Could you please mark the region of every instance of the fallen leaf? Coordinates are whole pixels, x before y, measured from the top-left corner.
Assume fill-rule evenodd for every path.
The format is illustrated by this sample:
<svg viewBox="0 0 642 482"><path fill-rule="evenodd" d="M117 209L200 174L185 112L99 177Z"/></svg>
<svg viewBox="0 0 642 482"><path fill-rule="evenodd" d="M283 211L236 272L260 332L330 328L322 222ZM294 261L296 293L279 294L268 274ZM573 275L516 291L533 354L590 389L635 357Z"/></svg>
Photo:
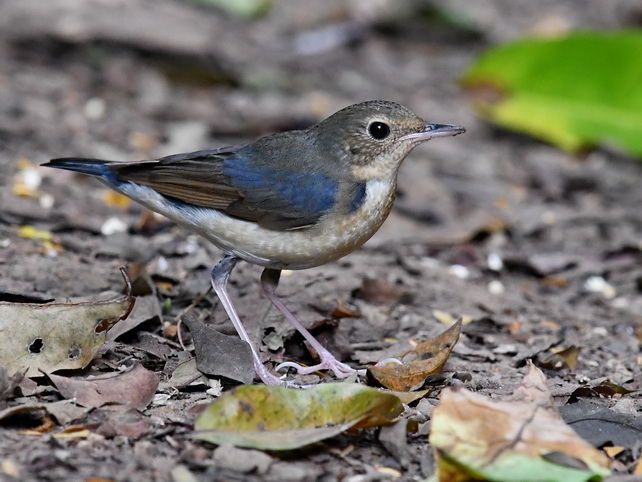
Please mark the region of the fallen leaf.
<svg viewBox="0 0 642 482"><path fill-rule="evenodd" d="M383 386L392 390L405 391L417 390L429 375L440 373L460 335L462 322L458 320L455 324L435 338L419 344L414 348L398 354L395 358L401 361L410 354L415 355L415 359L406 363L400 364L391 362L383 366L373 366L368 368L369 374Z"/></svg>
<svg viewBox="0 0 642 482"><path fill-rule="evenodd" d="M111 190L105 190L102 196L104 204L111 207L115 207L124 210L128 208L131 203L131 199L122 194L116 192Z"/></svg>
<svg viewBox="0 0 642 482"><path fill-rule="evenodd" d="M403 404L408 405L427 396L434 391L431 389L429 389L411 392L405 391L399 391L384 389L379 390L383 393L387 393L396 396Z"/></svg>
<svg viewBox="0 0 642 482"><path fill-rule="evenodd" d="M25 226L21 226L17 229L17 233L20 237L34 240L39 242L40 247L39 252L46 253L49 255L56 255L64 250L58 239L51 232L38 229L32 226L27 225Z"/></svg>
<svg viewBox="0 0 642 482"><path fill-rule="evenodd" d="M0 401L8 399L13 397L15 391L22 381L24 377L24 373L21 372L17 372L9 374L4 366L0 366Z"/></svg>
<svg viewBox="0 0 642 482"><path fill-rule="evenodd" d="M394 458L398 461L400 466L405 469L410 465L410 452L408 446L407 434L408 420L403 418L388 426L385 426L380 429L378 440Z"/></svg>
<svg viewBox="0 0 642 482"><path fill-rule="evenodd" d="M496 401L464 389L447 389L442 392L441 400L433 412L430 442L435 450L437 465L436 474L440 480L458 481L471 480L511 480L530 481L551 480L578 481L600 480L609 474L609 460L605 455L580 438L562 419L555 407L542 372L530 363L530 370L510 401Z"/></svg>
<svg viewBox="0 0 642 482"><path fill-rule="evenodd" d="M81 426L73 426L67 428L62 432L54 434L54 438L60 439L75 438L87 438L91 433L89 430Z"/></svg>
<svg viewBox="0 0 642 482"><path fill-rule="evenodd" d="M334 308L329 315L335 318L359 318L362 316L358 309L352 306L348 306L343 300L339 300Z"/></svg>
<svg viewBox="0 0 642 482"><path fill-rule="evenodd" d="M104 433L114 433L112 434L136 439L149 432L154 425L153 419L135 410L129 410L124 412L111 413L106 421L102 422L98 431Z"/></svg>
<svg viewBox="0 0 642 482"><path fill-rule="evenodd" d="M212 327L205 324L190 313L182 318L183 322L189 327L193 340L196 353L196 361L198 370L207 375L220 376L246 384L250 384L254 380L255 372L253 366L251 347L237 336L226 335L219 332Z"/></svg>
<svg viewBox="0 0 642 482"><path fill-rule="evenodd" d="M232 1L228 0L195 0L196 2L205 6L218 8L229 14L240 17L256 17L264 15L269 11L272 6L273 0L236 0Z"/></svg>
<svg viewBox="0 0 642 482"><path fill-rule="evenodd" d="M32 226L26 225L19 227L17 231L18 235L23 238L29 239L33 239L43 241L50 241L53 239L53 235L50 231L46 231L38 229Z"/></svg>
<svg viewBox="0 0 642 482"><path fill-rule="evenodd" d="M299 448L339 434L347 430L389 424L404 410L402 404L396 396L371 388L351 383L327 383L303 390L272 386L258 385L237 387L234 391L226 393L208 407L196 420L196 438L218 444L226 444L266 450L287 450Z"/></svg>
<svg viewBox="0 0 642 482"><path fill-rule="evenodd" d="M70 378L52 374L48 375L51 380L63 396L68 399L74 399L77 404L89 408L94 408L107 405L107 408L118 410L126 410L131 408L144 409L152 400L159 383L158 375L137 364L127 372L90 377L82 379L76 378Z"/></svg>
<svg viewBox="0 0 642 482"><path fill-rule="evenodd" d="M19 293L4 289L0 289L0 302L21 303L32 303L41 304L48 303L55 300L51 298L44 298L38 295Z"/></svg>
<svg viewBox="0 0 642 482"><path fill-rule="evenodd" d="M604 452L611 458L615 457L624 451L627 448L620 446L605 446L607 447L603 447Z"/></svg>
<svg viewBox="0 0 642 482"><path fill-rule="evenodd" d="M161 319L162 313L160 303L157 296L153 295L136 296L136 301L132 311L128 316L113 327L109 332L107 336L107 341L114 341L120 336L134 329L143 323L153 319L157 319L159 324Z"/></svg>
<svg viewBox="0 0 642 482"><path fill-rule="evenodd" d="M573 371L577 365L579 353L579 348L573 345L572 345L567 348L540 356L539 365L543 368L555 370L559 370L563 368L567 368Z"/></svg>
<svg viewBox="0 0 642 482"><path fill-rule="evenodd" d="M371 278L367 277L363 279L362 286L354 293L366 301L378 304L390 304L398 302L408 302L412 301L412 294L409 290L390 283L387 280L379 278Z"/></svg>
<svg viewBox="0 0 642 482"><path fill-rule="evenodd" d="M564 405L560 408L560 412L566 423L571 427L583 438L595 446L602 446L610 444L632 448L642 440L642 418L636 415L624 414L586 400L581 400L576 403Z"/></svg>
<svg viewBox="0 0 642 482"><path fill-rule="evenodd" d="M33 424L26 424L33 429L44 422L41 421L45 419L47 414L55 418L60 425L64 425L74 420L81 418L87 413L87 409L79 407L68 399L55 402L47 403L26 403L5 409L0 412L0 424L4 426L18 425L14 420L19 420L22 427L28 419L33 420Z"/></svg>
<svg viewBox="0 0 642 482"><path fill-rule="evenodd" d="M170 378L166 383L169 387L176 388L183 388L197 381L207 385L207 378L197 368L196 358L193 357L188 360L181 363L176 367L172 373Z"/></svg>
<svg viewBox="0 0 642 482"><path fill-rule="evenodd" d="M630 390L622 386L614 384L608 380L604 380L599 383L592 385L584 385L579 387L572 392L567 402L572 404L583 398L601 398L605 397L610 398L619 395L624 395L635 392L635 390Z"/></svg>
<svg viewBox="0 0 642 482"><path fill-rule="evenodd" d="M128 316L134 305L134 298L130 296L130 282L123 268L122 272L126 285L126 294L110 300L73 303L10 303L0 302L0 364L9 372L25 371L26 376L37 376L44 372L52 372L63 369L74 369L83 368L89 364L106 339L108 330L118 322Z"/></svg>

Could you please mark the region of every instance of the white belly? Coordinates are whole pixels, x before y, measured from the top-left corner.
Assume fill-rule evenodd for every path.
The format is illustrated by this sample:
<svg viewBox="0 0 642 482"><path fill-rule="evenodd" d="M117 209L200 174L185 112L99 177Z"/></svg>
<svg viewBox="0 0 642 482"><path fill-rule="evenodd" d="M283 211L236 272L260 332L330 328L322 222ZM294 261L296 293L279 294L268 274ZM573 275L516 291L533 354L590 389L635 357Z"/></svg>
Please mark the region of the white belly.
<svg viewBox="0 0 642 482"><path fill-rule="evenodd" d="M365 243L379 228L389 214L395 196L395 184L377 180L367 181L365 201L359 209L350 215L338 217L330 214L325 216L315 225L309 228L287 231L276 231L260 227L255 223L232 218L216 210L184 205L180 207L169 202L162 196L150 188L130 183L121 185L121 192L154 211L201 235L218 247L227 252L252 263L276 269L303 269L321 265L345 256Z"/></svg>

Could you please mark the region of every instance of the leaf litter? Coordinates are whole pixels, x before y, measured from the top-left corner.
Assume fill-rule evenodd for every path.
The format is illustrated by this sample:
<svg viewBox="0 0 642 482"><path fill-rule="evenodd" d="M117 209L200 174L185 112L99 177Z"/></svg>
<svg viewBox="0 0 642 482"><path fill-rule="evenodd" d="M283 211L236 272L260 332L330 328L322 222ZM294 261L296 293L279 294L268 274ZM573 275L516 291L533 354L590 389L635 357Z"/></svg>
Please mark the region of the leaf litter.
<svg viewBox="0 0 642 482"><path fill-rule="evenodd" d="M254 49L247 49L247 26L182 2L167 2L153 14L169 29L139 29L122 37L122 12L90 1L76 8L98 9L100 14L82 17L88 37L60 31L69 10L59 8L61 1L9 0L2 3L2 67L17 74L5 79L0 113L5 151L3 174L20 167L23 152L33 159L73 151L121 159L150 157L169 146L159 142L174 129L167 119L195 122L211 135L203 140L217 145L226 135L248 137L313 121L331 109L351 102L354 93L327 74L351 59L360 77L359 92L373 96L413 94L399 87L400 70L385 68L391 56L420 62L404 62L403 74L428 75L416 108L437 118L464 115L472 135L463 143L431 147L429 164L420 152L408 159L400 172L400 196L388 221L369 245L340 262L296 274L297 281L308 286L290 300L304 321L313 319L305 305L341 300L360 318L342 320L340 327L354 346L375 356L351 358L367 364L397 353L377 353L390 339L405 340L434 325L427 315L433 310L473 315L445 368L443 382L499 398L511 390L526 359L562 347L581 346L576 368L547 371L552 392L563 414L572 407L581 415L588 401L608 414L627 414L618 440L615 429L607 435L626 449L615 457L624 464L616 472L640 471L634 418L640 407L639 394L616 393L597 382L591 399L569 400L573 391L604 376L639 391L640 294L639 164L600 149L580 162L549 147L493 130L472 117L460 93L448 87L483 43L520 35L514 12L543 11L540 5L521 0L517 9L494 8L493 2L470 2L468 11L493 26L479 43L467 37L451 49L439 32L426 32L424 16L402 21L401 38L387 27L372 30L360 19L360 42L286 65L265 52L309 28L351 15L324 7L300 9L294 29L286 9L257 21L257 35L272 35ZM431 473L426 436L429 422L423 422L421 434L408 434L407 445L393 459L377 440L377 428L333 438L317 448L283 456L239 449L224 445L214 448L190 439L196 404L212 401L205 391L209 382L176 344L172 321L184 302L193 301L207 284L211 259L218 255L204 242L197 253L180 252L172 246L189 238L133 205L119 213L133 235L99 237L102 225L115 211L91 185L43 174L38 199L24 189L14 197L10 188L0 191L0 280L10 280L12 289L61 296L86 292L88 285L108 289L118 282L111 272L124 258L159 264L153 275L164 325L153 316L104 348L88 369L64 375L86 377L89 370L105 373L137 360L166 380L176 372L179 390L170 387L165 405L149 405L140 416L166 424L150 431L123 427L137 421L98 407L66 429L69 439L26 435L22 416L51 431L51 418L66 425L71 419L34 409L40 418L17 414L3 419L2 474L24 480L87 478L143 480L181 475L183 480L212 477L255 480L300 480L397 477L423 479ZM161 54L194 34L210 58L227 58L234 87L215 85L203 96L203 89L180 88L136 54L152 48ZM587 18L607 28L636 17L627 0L615 8L594 1L589 8L555 12L553 19L585 26ZM412 303L395 302L379 307L353 294L365 278L393 280L413 295ZM48 401L60 397L45 377L27 378L10 388L2 406ZM242 265L233 285L244 317L257 323L262 313L256 293L256 273ZM248 65L289 76L271 79L295 89L244 90ZM601 414L602 424L587 416L574 424L588 441L601 444L597 431L612 420ZM56 58L43 51L37 62L29 62L30 46L48 44L55 37L70 48ZM172 354L150 355L143 333L166 336ZM18 226L32 226L53 236L54 247L34 237L19 238ZM108 105L106 117L83 119L83 109L99 100ZM214 296L195 308L201 318L216 322ZM150 21L150 12L130 1L127 19ZM492 251L505 260L502 270L490 272L484 261ZM454 264L465 267L469 278L463 280L441 273ZM423 397L415 409L428 417L438 399ZM86 48L98 37L100 55L87 63ZM616 376L616 360L636 376L629 382ZM159 139L145 148L135 139L145 133ZM268 357L299 356L281 345ZM559 336L542 339L549 323L558 324ZM507 291L488 293L490 281L501 282ZM613 299L587 289L612 287ZM314 285L314 274L322 271L328 282ZM605 258L625 255L624 263L604 263ZM212 44L211 32L233 41ZM408 450L410 463L405 471L398 462ZM602 282L581 287L592 275L604 278ZM403 429L395 427L392 445L403 438ZM420 66L435 60L440 68L427 70ZM299 89L302 84L316 89L312 95ZM467 370L472 378L449 376ZM416 33L428 41L415 45ZM583 189L574 179L591 181ZM86 414L88 409L66 402ZM345 309L330 314L339 319ZM232 45L228 57L219 55ZM519 334L508 329L519 324Z"/></svg>

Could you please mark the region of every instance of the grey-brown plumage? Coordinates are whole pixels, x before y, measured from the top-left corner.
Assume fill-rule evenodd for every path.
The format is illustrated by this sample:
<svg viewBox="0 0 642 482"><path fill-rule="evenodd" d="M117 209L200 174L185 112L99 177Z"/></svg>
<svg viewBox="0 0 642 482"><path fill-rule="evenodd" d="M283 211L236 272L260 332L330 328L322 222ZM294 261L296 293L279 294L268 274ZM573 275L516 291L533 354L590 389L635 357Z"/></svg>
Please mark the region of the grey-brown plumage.
<svg viewBox="0 0 642 482"><path fill-rule="evenodd" d="M402 161L415 146L434 137L451 136L464 132L463 127L427 123L403 106L388 101L371 101L346 107L318 124L304 130L286 132L264 137L249 144L185 153L150 161L120 163L90 159L66 158L51 160L46 166L73 170L96 176L104 183L155 211L200 234L228 254L212 272L213 285L241 337L250 341L229 299L226 288L227 279L237 260L242 259L266 267L261 283L265 294L303 334L320 356L322 362L315 367L299 368L300 373L331 368L338 377L355 371L336 359L319 344L284 306L274 292L281 269L302 269L320 265L342 257L360 246L377 231L387 216L393 204L398 170ZM266 370L253 347L255 367L260 378L267 383L281 383L278 379Z"/></svg>

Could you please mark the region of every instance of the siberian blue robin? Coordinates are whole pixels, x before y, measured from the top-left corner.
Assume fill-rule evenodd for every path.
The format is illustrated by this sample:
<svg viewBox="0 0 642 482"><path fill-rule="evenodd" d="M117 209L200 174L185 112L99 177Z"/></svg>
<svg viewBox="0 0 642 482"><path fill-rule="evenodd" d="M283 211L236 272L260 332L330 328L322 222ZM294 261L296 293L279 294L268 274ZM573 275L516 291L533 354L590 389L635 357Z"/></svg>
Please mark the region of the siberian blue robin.
<svg viewBox="0 0 642 482"><path fill-rule="evenodd" d="M70 170L98 177L103 183L154 211L201 235L227 253L211 272L212 285L240 337L251 346L256 374L265 384L286 384L263 365L231 301L226 287L229 276L239 259L264 267L260 282L264 294L302 334L321 359L318 365L308 367L287 363L280 365L294 367L302 374L324 369L331 369L337 377L346 377L356 370L338 360L320 344L286 307L275 292L282 269L296 270L314 267L339 259L361 246L378 230L388 215L394 202L398 169L406 156L419 144L436 137L452 136L466 132L462 126L427 123L402 105L386 101L368 101L344 108L318 124L306 129L273 134L247 144L173 155L156 160L123 163L93 159L65 158L51 160L43 166Z"/></svg>

